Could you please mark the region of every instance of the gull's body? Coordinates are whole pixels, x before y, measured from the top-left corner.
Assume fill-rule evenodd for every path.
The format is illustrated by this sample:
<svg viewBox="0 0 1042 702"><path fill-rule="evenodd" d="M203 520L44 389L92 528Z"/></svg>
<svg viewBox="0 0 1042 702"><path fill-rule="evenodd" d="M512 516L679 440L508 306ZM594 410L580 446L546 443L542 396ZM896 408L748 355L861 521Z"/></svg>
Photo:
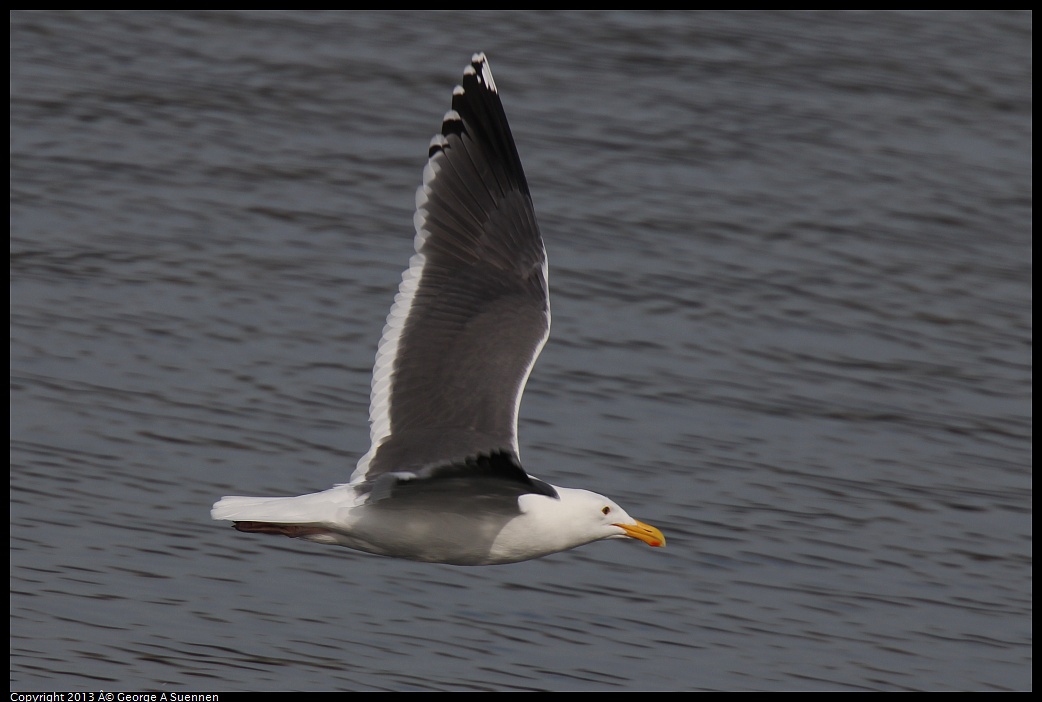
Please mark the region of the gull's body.
<svg viewBox="0 0 1042 702"><path fill-rule="evenodd" d="M370 413L371 445L347 484L300 497L224 497L213 506L212 518L233 521L240 531L280 534L398 558L463 565L487 565L532 559L602 539L633 537L654 546L665 545L661 532L630 517L610 499L585 490L556 487L532 477L521 468L517 436L517 415L524 386L550 330L546 258L527 183L485 55L477 54L465 72L439 133L432 141L414 218L417 251L404 275L380 341L373 378Z"/></svg>

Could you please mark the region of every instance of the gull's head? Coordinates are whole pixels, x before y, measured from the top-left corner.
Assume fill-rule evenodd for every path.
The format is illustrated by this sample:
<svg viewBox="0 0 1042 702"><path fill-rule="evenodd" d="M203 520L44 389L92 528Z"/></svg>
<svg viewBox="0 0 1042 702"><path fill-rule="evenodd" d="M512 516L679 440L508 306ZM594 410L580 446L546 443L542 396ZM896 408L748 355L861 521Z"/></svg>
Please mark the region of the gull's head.
<svg viewBox="0 0 1042 702"><path fill-rule="evenodd" d="M639 540L653 547L664 547L666 543L665 537L659 529L635 519L613 501L599 494L583 490L571 490L572 493L582 493L573 497L585 515L593 513L598 514L596 527L598 531L605 534L598 539L613 538L631 538Z"/></svg>
<svg viewBox="0 0 1042 702"><path fill-rule="evenodd" d="M602 539L627 538L637 539L653 547L664 547L666 542L661 530L634 519L614 501L601 495L586 490L555 487L559 498L552 498L541 495L528 495L520 497L519 504L524 513L536 518L526 524L531 530L540 532L537 538L545 543L555 543L555 550L564 550Z"/></svg>

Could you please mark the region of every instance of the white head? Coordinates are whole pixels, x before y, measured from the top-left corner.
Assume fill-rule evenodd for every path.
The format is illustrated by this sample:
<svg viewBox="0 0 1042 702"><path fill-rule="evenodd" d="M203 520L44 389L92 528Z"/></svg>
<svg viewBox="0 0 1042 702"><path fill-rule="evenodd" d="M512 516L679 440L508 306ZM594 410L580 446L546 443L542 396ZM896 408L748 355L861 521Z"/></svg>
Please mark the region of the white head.
<svg viewBox="0 0 1042 702"><path fill-rule="evenodd" d="M659 529L635 520L613 501L603 496L586 490L556 487L558 499L536 494L524 494L517 500L523 516L508 524L494 541L495 558L501 562L534 558L569 549L598 540L617 538L634 538L656 547L665 546L665 538Z"/></svg>

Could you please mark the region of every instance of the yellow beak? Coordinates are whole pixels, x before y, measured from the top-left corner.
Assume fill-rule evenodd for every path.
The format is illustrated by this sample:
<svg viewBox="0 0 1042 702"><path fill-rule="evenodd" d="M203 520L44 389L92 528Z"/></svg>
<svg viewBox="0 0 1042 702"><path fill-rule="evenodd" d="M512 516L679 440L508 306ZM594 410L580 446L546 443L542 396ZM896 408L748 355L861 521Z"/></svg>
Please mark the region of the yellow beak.
<svg viewBox="0 0 1042 702"><path fill-rule="evenodd" d="M666 543L665 537L659 529L650 525L635 520L635 524L624 524L620 523L615 525L624 530L627 536L640 540L653 547L664 547Z"/></svg>

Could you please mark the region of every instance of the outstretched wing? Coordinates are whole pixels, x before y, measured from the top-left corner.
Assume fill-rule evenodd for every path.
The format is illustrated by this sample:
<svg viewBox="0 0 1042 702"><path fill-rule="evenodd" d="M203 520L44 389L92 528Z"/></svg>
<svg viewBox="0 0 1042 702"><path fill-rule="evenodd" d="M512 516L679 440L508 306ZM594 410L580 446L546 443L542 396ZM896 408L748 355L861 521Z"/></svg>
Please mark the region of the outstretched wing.
<svg viewBox="0 0 1042 702"><path fill-rule="evenodd" d="M518 462L517 416L524 385L549 333L550 316L545 251L534 213L529 189L498 92L484 54L476 54L453 93L452 108L444 117L440 134L433 137L414 216L416 253L403 277L380 342L373 376L370 413L372 448L359 462L351 483L370 483L389 472L429 477L441 467L463 468L468 457L512 453L513 461L502 461L504 476L523 484L528 479Z"/></svg>

